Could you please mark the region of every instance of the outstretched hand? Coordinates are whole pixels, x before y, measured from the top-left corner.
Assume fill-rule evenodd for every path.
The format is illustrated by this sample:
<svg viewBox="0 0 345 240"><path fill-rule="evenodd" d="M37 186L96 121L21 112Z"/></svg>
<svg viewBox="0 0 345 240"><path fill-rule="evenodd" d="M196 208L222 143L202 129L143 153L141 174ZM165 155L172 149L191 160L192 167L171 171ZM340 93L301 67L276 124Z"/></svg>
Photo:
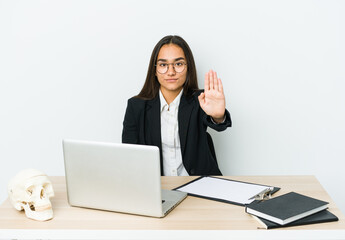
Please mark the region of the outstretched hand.
<svg viewBox="0 0 345 240"><path fill-rule="evenodd" d="M212 70L209 71L209 72L205 74L204 93L201 93L198 98L200 105L201 109L202 108L206 114L212 117L214 121L218 123L223 121L225 113L225 98L223 90L223 86L220 78L217 78L217 73Z"/></svg>

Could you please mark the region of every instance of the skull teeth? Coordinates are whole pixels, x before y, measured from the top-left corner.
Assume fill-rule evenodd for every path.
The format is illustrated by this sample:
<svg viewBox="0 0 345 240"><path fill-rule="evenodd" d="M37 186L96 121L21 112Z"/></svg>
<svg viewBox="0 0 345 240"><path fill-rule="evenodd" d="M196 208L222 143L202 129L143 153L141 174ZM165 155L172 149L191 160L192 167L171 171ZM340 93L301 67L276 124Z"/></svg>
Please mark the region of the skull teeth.
<svg viewBox="0 0 345 240"><path fill-rule="evenodd" d="M35 207L35 211L43 211L51 209L53 207L50 205L45 205L43 206L39 206Z"/></svg>
<svg viewBox="0 0 345 240"><path fill-rule="evenodd" d="M36 207L30 204L31 203L26 203L23 207L25 211L26 216L29 218L40 221L45 221L53 218L53 212L51 206L52 205L47 205ZM35 210L32 210L33 209Z"/></svg>

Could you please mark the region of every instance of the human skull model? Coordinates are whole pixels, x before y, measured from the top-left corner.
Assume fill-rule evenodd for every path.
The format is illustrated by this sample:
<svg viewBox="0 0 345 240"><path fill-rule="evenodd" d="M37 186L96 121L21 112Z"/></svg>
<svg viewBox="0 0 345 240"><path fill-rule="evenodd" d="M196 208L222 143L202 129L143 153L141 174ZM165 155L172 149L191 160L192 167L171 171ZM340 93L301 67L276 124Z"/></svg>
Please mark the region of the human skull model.
<svg viewBox="0 0 345 240"><path fill-rule="evenodd" d="M24 210L26 215L28 218L40 221L45 221L53 218L53 213L52 206L49 198L54 196L54 192L51 183L46 174L38 170L34 169L27 169L20 172L15 176L11 179L8 185L8 192L10 201L16 210L20 211Z"/></svg>

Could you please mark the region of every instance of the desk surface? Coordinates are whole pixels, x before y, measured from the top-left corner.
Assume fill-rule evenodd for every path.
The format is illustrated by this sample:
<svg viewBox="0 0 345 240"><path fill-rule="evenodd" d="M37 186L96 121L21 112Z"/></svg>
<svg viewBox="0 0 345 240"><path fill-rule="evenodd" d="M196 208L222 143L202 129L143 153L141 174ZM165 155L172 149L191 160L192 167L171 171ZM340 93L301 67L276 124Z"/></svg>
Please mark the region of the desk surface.
<svg viewBox="0 0 345 240"><path fill-rule="evenodd" d="M261 226L253 217L245 213L244 207L195 197L188 196L185 200L164 218L160 219L119 213L72 207L68 206L64 177L50 177L55 191L55 197L51 199L54 212L54 218L46 222L38 222L26 218L24 212L19 212L12 207L8 199L0 206L0 238L35 238L45 236L53 237L49 235L41 235L54 231L58 239L66 236L57 234L63 230L64 234L79 231L79 237L86 233L88 234L82 238L99 238L89 234L92 231L113 233L109 235L103 235L104 239L108 236L115 238L119 232L123 239L136 239L133 234L136 230L144 239L146 233L151 232L145 237L153 239L166 239L177 238L172 234L166 234L166 230L174 230L178 232L185 232L204 230L198 239L208 238L208 234L213 235L224 231L228 234L236 229L236 234L245 234L253 236L266 238L266 232L284 232L284 237L297 231L299 236L312 231L313 239L323 236L338 238L340 236L345 238L345 218L333 201L314 176L234 176L225 178L268 185L274 185L282 189L273 196L281 195L288 192L293 191L329 202L329 210L339 218L338 222L325 223L269 230L257 229ZM194 179L196 177L162 177L162 189L172 189Z"/></svg>

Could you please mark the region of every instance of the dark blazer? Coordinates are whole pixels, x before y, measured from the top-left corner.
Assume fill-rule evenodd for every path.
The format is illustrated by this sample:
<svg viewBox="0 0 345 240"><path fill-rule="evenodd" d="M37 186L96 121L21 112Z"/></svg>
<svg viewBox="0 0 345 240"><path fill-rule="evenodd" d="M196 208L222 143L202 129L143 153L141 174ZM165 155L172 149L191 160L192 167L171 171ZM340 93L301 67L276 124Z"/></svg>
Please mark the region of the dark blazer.
<svg viewBox="0 0 345 240"><path fill-rule="evenodd" d="M203 91L198 91L192 97L187 97L183 94L180 101L178 113L178 122L182 156L183 164L189 175L221 175L215 156L214 151L212 155L209 145L213 145L211 138L208 139L207 127L211 127L217 131L222 131L231 126L231 120L229 112L226 109L226 119L224 123L220 124L213 124L210 118L201 108L198 99L198 95ZM134 97L129 99L123 123L122 142L127 143L159 146L160 151L161 167L161 173L163 176L163 168L161 138L160 113L160 102L159 93L153 100L145 100Z"/></svg>

